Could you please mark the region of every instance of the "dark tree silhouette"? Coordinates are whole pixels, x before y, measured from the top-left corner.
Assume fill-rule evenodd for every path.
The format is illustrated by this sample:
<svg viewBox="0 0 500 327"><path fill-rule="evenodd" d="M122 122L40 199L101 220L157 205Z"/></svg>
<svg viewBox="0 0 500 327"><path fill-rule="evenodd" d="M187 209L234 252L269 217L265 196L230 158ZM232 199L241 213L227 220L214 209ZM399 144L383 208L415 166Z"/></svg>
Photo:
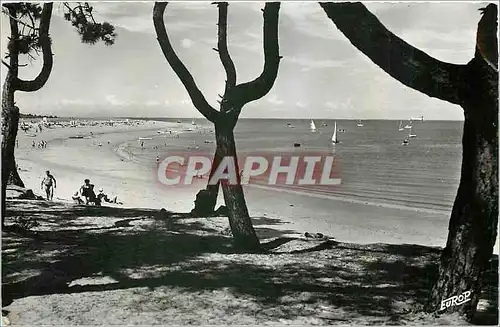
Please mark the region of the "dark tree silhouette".
<svg viewBox="0 0 500 327"><path fill-rule="evenodd" d="M8 63L2 59L2 63L8 68L2 92L2 226L4 221L7 182L11 182L20 186L24 186L17 172L14 153L15 143L18 131L19 109L15 104L15 91L33 92L42 88L49 78L53 65L53 57L49 32L53 3L44 3L42 8L40 4L32 3L3 3L1 12L9 18L10 35L5 59L9 59ZM92 15L92 7L87 3L63 3L65 10L65 19L71 22L81 36L83 42L92 44L100 40L109 45L113 44L115 36L114 27L107 23L96 23ZM25 66L20 64L20 56L25 55L34 60L42 51L43 65L38 75L32 80L24 80L19 77L19 68Z"/></svg>
<svg viewBox="0 0 500 327"><path fill-rule="evenodd" d="M237 163L236 146L233 131L237 122L242 109L245 104L263 97L271 90L277 75L280 60L278 40L278 23L280 4L279 2L266 3L263 13L264 25L263 30L264 38L263 42L265 62L262 73L253 81L237 84L236 69L227 49L227 12L228 4L224 2L217 2L219 16L218 23L218 52L227 76L224 93L221 97L219 112L213 108L205 99L188 70L177 56L169 40L165 26L164 13L168 2L156 2L153 11L153 20L159 44L166 59L185 87L196 109L206 118L215 125L216 143L216 150L211 175L223 157L232 157L236 164L236 172L240 171ZM259 242L250 219L239 175L236 184L231 184L226 181L221 181L225 202L229 212L229 221L236 246L248 249L255 249L259 247ZM217 197L218 184L211 188Z"/></svg>
<svg viewBox="0 0 500 327"><path fill-rule="evenodd" d="M463 108L465 118L462 143L463 147L463 156L460 183L450 219L447 244L441 255L438 279L432 290L428 307L428 311L439 311L441 300L460 294L465 291L472 291L471 301L459 306L451 307L447 311L458 311L471 319L475 313L481 291L482 281L491 256L497 233L498 211L498 97L497 6L493 3L482 9L482 17L478 24L476 48L474 57L467 65L456 65L442 62L413 47L386 29L377 18L360 3L319 3L327 15L350 41L357 48L387 73L402 83L429 96L437 98L459 105Z"/></svg>

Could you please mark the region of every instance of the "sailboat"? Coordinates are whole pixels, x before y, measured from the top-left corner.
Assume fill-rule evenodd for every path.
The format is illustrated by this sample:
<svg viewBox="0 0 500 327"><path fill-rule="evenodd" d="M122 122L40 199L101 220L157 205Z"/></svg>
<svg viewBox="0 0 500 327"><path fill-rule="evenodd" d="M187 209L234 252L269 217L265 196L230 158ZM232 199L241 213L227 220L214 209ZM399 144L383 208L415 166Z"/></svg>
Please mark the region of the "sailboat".
<svg viewBox="0 0 500 327"><path fill-rule="evenodd" d="M410 126L410 130L408 136L410 138L414 138L418 135L414 134L413 135L412 129Z"/></svg>
<svg viewBox="0 0 500 327"><path fill-rule="evenodd" d="M412 120L409 120L409 123L405 125L405 127L403 128L407 129L411 129L412 127Z"/></svg>
<svg viewBox="0 0 500 327"><path fill-rule="evenodd" d="M402 121L400 121L398 131L403 131L404 129L402 125Z"/></svg>
<svg viewBox="0 0 500 327"><path fill-rule="evenodd" d="M363 127L364 125L361 120L358 120L357 125L359 127Z"/></svg>
<svg viewBox="0 0 500 327"><path fill-rule="evenodd" d="M334 126L334 131L332 136L331 141L333 144L339 143L337 137L337 127L336 120Z"/></svg>
<svg viewBox="0 0 500 327"><path fill-rule="evenodd" d="M312 132L316 131L316 127L314 122L311 118L310 123L310 128Z"/></svg>

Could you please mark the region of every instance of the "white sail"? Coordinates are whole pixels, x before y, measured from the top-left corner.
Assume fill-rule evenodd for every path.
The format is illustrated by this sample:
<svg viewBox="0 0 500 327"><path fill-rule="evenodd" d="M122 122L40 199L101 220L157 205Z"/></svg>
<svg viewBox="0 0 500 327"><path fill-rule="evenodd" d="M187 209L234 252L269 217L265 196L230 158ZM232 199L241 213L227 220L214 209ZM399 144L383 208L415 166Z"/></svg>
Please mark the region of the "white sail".
<svg viewBox="0 0 500 327"><path fill-rule="evenodd" d="M337 136L337 126L336 121L334 125L334 130L331 141L333 142L331 143L338 143Z"/></svg>
<svg viewBox="0 0 500 327"><path fill-rule="evenodd" d="M310 127L311 131L315 131L316 129L316 127L314 122L311 118L310 123Z"/></svg>
<svg viewBox="0 0 500 327"><path fill-rule="evenodd" d="M398 130L401 131L404 129L403 126L403 125L402 121L400 121Z"/></svg>
<svg viewBox="0 0 500 327"><path fill-rule="evenodd" d="M361 120L358 120L357 125L359 127L363 127L364 125Z"/></svg>

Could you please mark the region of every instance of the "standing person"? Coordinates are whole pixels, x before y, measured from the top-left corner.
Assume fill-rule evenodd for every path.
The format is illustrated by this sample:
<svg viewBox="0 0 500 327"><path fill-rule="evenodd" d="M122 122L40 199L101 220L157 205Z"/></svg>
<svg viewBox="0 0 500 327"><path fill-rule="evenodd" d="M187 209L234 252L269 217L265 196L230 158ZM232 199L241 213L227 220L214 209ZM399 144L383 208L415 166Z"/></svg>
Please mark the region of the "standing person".
<svg viewBox="0 0 500 327"><path fill-rule="evenodd" d="M19 148L19 142L16 138L16 148Z"/></svg>
<svg viewBox="0 0 500 327"><path fill-rule="evenodd" d="M141 149L144 149L144 141L141 141Z"/></svg>
<svg viewBox="0 0 500 327"><path fill-rule="evenodd" d="M54 190L56 187L56 180L53 175L50 174L50 171L46 170L46 175L42 180L41 184L41 188L45 190L46 195L48 201L52 201L53 197Z"/></svg>
<svg viewBox="0 0 500 327"><path fill-rule="evenodd" d="M32 148L35 148L36 146L36 144L34 140L32 142Z"/></svg>

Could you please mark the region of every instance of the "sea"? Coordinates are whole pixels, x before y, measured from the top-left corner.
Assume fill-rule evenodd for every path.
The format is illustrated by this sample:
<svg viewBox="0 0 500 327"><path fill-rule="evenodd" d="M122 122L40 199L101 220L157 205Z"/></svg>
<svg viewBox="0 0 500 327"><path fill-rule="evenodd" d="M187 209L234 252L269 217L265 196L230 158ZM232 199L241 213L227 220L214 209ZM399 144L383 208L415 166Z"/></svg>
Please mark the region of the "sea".
<svg viewBox="0 0 500 327"><path fill-rule="evenodd" d="M410 139L408 145L403 145L403 141L408 137L410 130L403 127L409 122L402 121L403 131L399 130L400 120L364 120L361 127L357 126L358 120L334 120L314 119L316 131L310 131L310 120L294 119L240 119L235 129L235 137L238 154L248 154L265 152L280 153L293 153L298 155L302 152L318 151L332 154L338 163L341 185L336 187L294 186L288 191L300 193L305 197L318 195L356 202L381 204L390 206L428 210L450 213L459 183L461 163L461 142L463 125L463 121L413 121L411 132L417 136ZM159 130L156 134L143 136L152 138L144 141L144 149L141 148L140 141L132 141L121 145L122 149L146 166L151 166L157 156L163 157L170 152L214 153L215 145L214 125L203 119L160 119L155 119L184 125L180 133L172 133L168 130ZM337 136L339 143L333 145L331 141L335 122L337 126ZM293 146L297 142L301 147Z"/></svg>

